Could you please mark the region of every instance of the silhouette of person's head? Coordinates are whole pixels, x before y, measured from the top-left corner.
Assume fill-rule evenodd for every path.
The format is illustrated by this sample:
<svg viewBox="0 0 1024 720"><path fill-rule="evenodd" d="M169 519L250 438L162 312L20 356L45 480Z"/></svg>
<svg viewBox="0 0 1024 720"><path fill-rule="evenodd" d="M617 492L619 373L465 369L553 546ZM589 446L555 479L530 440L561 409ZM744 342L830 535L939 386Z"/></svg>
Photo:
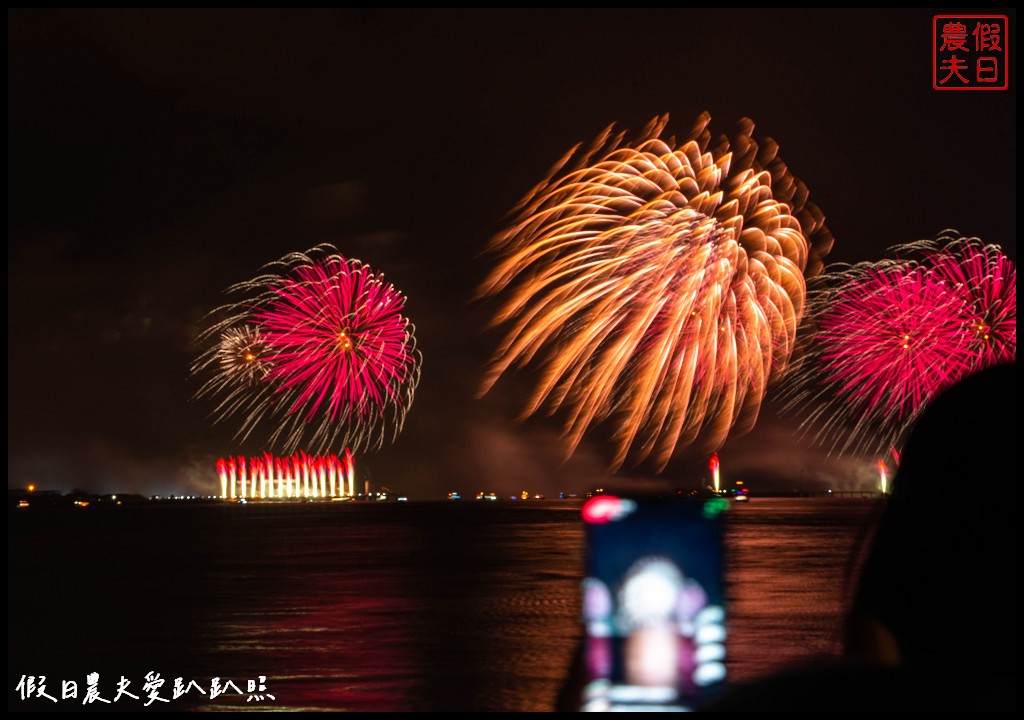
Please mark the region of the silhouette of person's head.
<svg viewBox="0 0 1024 720"><path fill-rule="evenodd" d="M981 673L1009 673L1014 667L1017 604L1015 514L1017 442L1016 365L993 366L967 378L937 397L922 414L908 441L853 604L847 636L847 650L852 657L919 669L960 667Z"/></svg>
<svg viewBox="0 0 1024 720"><path fill-rule="evenodd" d="M967 378L935 399L918 419L907 444L860 581L848 621L846 657L840 664L819 663L736 688L706 710L719 712L756 710L825 711L942 711L1013 710L1016 706L1016 553L1015 520L1016 366L996 366Z"/></svg>

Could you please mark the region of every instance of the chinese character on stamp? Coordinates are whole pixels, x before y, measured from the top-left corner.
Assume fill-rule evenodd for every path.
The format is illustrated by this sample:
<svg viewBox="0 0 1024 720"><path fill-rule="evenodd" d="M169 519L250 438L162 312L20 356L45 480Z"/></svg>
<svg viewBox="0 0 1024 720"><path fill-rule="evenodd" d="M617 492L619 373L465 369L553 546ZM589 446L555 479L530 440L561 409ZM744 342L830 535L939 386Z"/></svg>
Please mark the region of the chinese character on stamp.
<svg viewBox="0 0 1024 720"><path fill-rule="evenodd" d="M933 86L934 90L1006 90L1008 86L1008 20L1006 15L935 15L932 20Z"/></svg>

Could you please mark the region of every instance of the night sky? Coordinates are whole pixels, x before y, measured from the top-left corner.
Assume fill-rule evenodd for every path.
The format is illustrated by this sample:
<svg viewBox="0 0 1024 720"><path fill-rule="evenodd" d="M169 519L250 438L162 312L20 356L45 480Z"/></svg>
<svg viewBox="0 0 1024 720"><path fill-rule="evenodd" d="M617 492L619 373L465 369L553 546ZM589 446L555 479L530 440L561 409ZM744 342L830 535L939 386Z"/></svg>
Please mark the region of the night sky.
<svg viewBox="0 0 1024 720"><path fill-rule="evenodd" d="M806 183L836 240L829 263L881 259L886 248L953 228L996 244L1016 260L1015 65L1005 92L936 92L931 83L931 10L889 11L335 11L8 11L9 486L156 493L215 492L215 458L268 449L232 440L232 426L212 424L208 405L189 401L197 386L188 374L203 316L225 300L223 290L288 252L327 242L373 266L405 293L424 359L422 381L404 430L395 444L356 460L363 473L414 498L440 497L449 490L577 492L602 482L607 450L593 442L563 466L557 420L514 421L529 375L510 377L482 401L474 398L483 365L499 336L482 330L491 308L470 300L489 267L483 249L513 206L567 149L614 122L636 131L655 114L671 113L673 130L684 135L699 112L711 112L713 133L729 133L745 115L756 123L756 137L774 137L790 170ZM754 433L730 440L721 453L724 476L781 487L802 480L849 487L874 477L869 459L824 460L824 451L798 439L769 402ZM670 466L667 475L688 483L692 469ZM1009 14L1011 62L1015 54L1015 13ZM643 466L624 475L647 476Z"/></svg>

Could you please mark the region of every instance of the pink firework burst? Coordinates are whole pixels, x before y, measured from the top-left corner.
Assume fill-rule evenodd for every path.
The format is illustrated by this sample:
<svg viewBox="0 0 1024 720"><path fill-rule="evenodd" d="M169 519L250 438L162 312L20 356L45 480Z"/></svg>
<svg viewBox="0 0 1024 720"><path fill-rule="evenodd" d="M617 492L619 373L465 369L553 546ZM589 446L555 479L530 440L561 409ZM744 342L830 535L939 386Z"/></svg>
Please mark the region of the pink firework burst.
<svg viewBox="0 0 1024 720"><path fill-rule="evenodd" d="M274 351L275 367L269 372L284 391L292 391L294 398L289 411L303 414L309 421L322 411L334 422L352 418L363 420L378 413L380 407L402 402L403 387L415 363L414 350L408 341L408 324L402 313L406 299L366 266L336 255L316 263L296 268L293 277L285 278L274 291L277 298L253 314L263 331L268 345Z"/></svg>
<svg viewBox="0 0 1024 720"><path fill-rule="evenodd" d="M320 453L340 444L358 450L380 446L389 435L394 440L403 424L419 378L420 355L416 348L412 326L404 315L405 297L368 266L337 254L331 246L320 246L306 253L294 253L267 267L272 271L231 289L249 297L225 309L227 317L206 334L245 323L259 331L266 370L264 381L245 396L246 402L238 402L239 387L232 387L234 402L218 406L224 413L242 417L240 435L247 436L258 427L269 427L269 440L291 453L300 447ZM194 367L223 373L223 365L215 365L208 350ZM218 374L203 387L218 389Z"/></svg>
<svg viewBox="0 0 1024 720"><path fill-rule="evenodd" d="M933 397L962 378L989 365L1016 359L1015 267L998 248L947 230L935 239L892 248L896 259L830 270L823 278L828 289L809 294L814 334L808 355L799 371L793 374L784 393L791 409L796 408L805 416L803 427L831 443L833 450L878 453L891 446L899 446L916 418Z"/></svg>
<svg viewBox="0 0 1024 720"><path fill-rule="evenodd" d="M936 277L947 283L963 295L968 304L970 345L980 369L996 363L1014 361L1016 356L1016 273L1014 264L997 246L984 244L976 238L966 238L944 234L937 241L926 246L926 261L933 267Z"/></svg>
<svg viewBox="0 0 1024 720"><path fill-rule="evenodd" d="M818 366L834 378L835 389L851 407L851 411L861 413L871 410L898 418L908 417L937 391L968 370L973 363L968 334L963 331L964 299L924 269L895 267L883 270L871 268L839 289L836 302L819 320L819 340L823 348Z"/></svg>

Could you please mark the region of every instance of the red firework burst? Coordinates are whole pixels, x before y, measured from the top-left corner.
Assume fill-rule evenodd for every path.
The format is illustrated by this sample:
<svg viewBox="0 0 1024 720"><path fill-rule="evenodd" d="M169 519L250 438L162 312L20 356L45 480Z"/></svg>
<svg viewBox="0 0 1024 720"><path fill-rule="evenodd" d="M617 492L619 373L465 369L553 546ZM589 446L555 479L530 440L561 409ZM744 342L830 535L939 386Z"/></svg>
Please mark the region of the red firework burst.
<svg viewBox="0 0 1024 720"><path fill-rule="evenodd" d="M983 245L977 238L965 238L943 234L926 252L926 262L933 268L936 277L958 290L968 304L970 347L976 357L977 369L1001 362L1014 361L1016 356L1016 273L1014 263L994 245Z"/></svg>
<svg viewBox="0 0 1024 720"><path fill-rule="evenodd" d="M838 289L836 302L821 316L818 340L823 348L818 367L834 378L834 388L853 413L876 412L899 419L908 417L937 391L964 374L974 361L969 346L970 335L964 332L964 298L924 269L895 267L881 270L870 268Z"/></svg>
<svg viewBox="0 0 1024 720"><path fill-rule="evenodd" d="M409 344L408 321L401 315L406 299L366 266L339 256L331 256L313 264L297 267L292 277L284 278L274 290L275 299L253 314L272 350L275 363L269 375L294 397L289 412L300 412L309 420L323 410L333 422L351 418L362 420L378 413L381 407L403 402L403 388L415 365L414 348Z"/></svg>
<svg viewBox="0 0 1024 720"><path fill-rule="evenodd" d="M934 240L893 247L895 259L832 270L823 277L827 289L809 295L815 333L807 359L799 371L792 376L784 394L789 397L788 406L805 414L804 429L815 431L820 439L829 439L833 449L879 453L891 446L898 447L915 419L934 396L966 376L992 364L1016 359L1016 276L1014 264L997 247L947 230Z"/></svg>
<svg viewBox="0 0 1024 720"><path fill-rule="evenodd" d="M338 255L331 246L320 246L306 253L293 253L268 267L272 271L231 289L248 297L220 311L227 317L212 327L203 337L225 336L241 325L253 328L262 341L261 363L265 372L259 384L239 387L236 374L227 371L234 366L220 357L224 343L206 351L193 367L196 372L214 371L198 394L220 397L219 414L241 417L240 435L247 436L260 426L269 429L269 442L278 444L288 453L301 447L319 453L340 445L357 450L380 446L387 435L397 436L411 403L419 375L420 359L411 325L404 315L405 297L363 263Z"/></svg>

